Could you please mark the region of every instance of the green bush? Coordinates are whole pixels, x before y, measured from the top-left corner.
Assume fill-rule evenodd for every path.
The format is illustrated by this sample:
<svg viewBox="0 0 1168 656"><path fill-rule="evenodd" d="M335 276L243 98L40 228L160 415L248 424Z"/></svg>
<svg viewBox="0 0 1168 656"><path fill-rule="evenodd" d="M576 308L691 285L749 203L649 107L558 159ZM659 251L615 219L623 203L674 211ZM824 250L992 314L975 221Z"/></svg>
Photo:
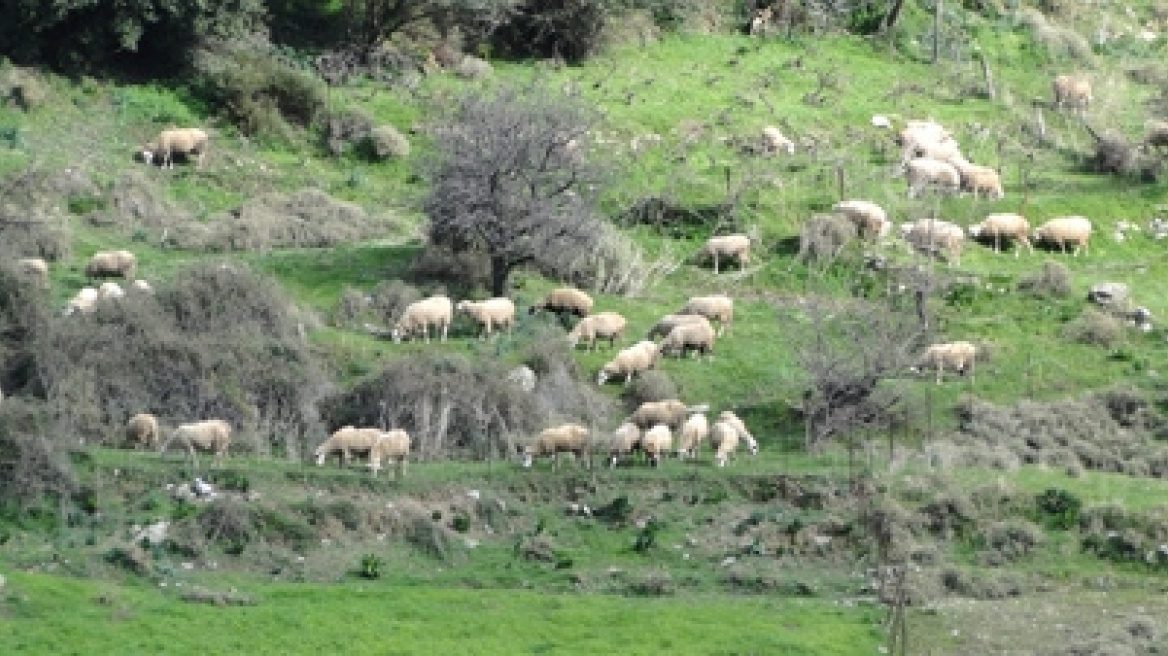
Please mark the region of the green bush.
<svg viewBox="0 0 1168 656"><path fill-rule="evenodd" d="M1040 521L1049 528L1061 530L1068 530L1077 525L1083 504L1080 499L1068 491L1051 488L1036 497L1035 501Z"/></svg>
<svg viewBox="0 0 1168 656"><path fill-rule="evenodd" d="M366 554L361 558L360 565L360 575L364 578L373 580L380 579L383 562L381 558L374 554Z"/></svg>

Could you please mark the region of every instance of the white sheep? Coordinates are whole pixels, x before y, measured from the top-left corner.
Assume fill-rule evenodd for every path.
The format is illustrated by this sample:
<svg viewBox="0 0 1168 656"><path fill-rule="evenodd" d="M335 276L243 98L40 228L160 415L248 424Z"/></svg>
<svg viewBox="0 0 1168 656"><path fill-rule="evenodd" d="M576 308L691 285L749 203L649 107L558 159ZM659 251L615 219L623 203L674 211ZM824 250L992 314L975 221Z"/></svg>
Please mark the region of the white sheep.
<svg viewBox="0 0 1168 656"><path fill-rule="evenodd" d="M383 460L390 460L396 462L396 471L395 478L400 480L405 474L408 456L410 452L411 440L407 432L401 429L394 429L386 432L382 432L370 450L369 459L369 466L374 476L379 472Z"/></svg>
<svg viewBox="0 0 1168 656"><path fill-rule="evenodd" d="M673 441L670 427L664 424L655 424L641 436L641 449L652 466L658 467L663 457L671 450Z"/></svg>
<svg viewBox="0 0 1168 656"><path fill-rule="evenodd" d="M609 458L610 468L616 467L620 459L628 456L641 448L641 428L627 420L614 430L609 442Z"/></svg>
<svg viewBox="0 0 1168 656"><path fill-rule="evenodd" d="M21 275L33 281L40 287L45 288L49 288L49 271L47 262L43 258L35 257L18 259L17 264L18 271Z"/></svg>
<svg viewBox="0 0 1168 656"><path fill-rule="evenodd" d="M913 373L918 373L927 368L935 368L937 385L941 382L944 370L948 368L956 371L973 379L975 363L978 351L975 345L966 341L959 341L947 343L935 344L928 347L922 355L916 366L912 367Z"/></svg>
<svg viewBox="0 0 1168 656"><path fill-rule="evenodd" d="M122 287L115 282L108 281L102 283L98 288L98 296L99 300L104 301L124 298L125 292Z"/></svg>
<svg viewBox="0 0 1168 656"><path fill-rule="evenodd" d="M1030 229L1029 221L1020 214L1012 213L993 213L986 216L984 220L969 227L967 232L972 240L992 240L995 253L1001 253L1003 240L1013 241L1025 246L1032 254L1034 249L1029 239ZM1020 248L1015 247L1015 257L1020 255Z"/></svg>
<svg viewBox="0 0 1168 656"><path fill-rule="evenodd" d="M894 138L895 142L903 148L908 149L916 146L942 142L951 139L951 134L943 125L931 120L910 120L899 130Z"/></svg>
<svg viewBox="0 0 1168 656"><path fill-rule="evenodd" d="M951 163L927 158L914 158L905 164L905 170L909 198L915 198L922 190L933 189L939 192L955 194L961 189L961 177L959 172Z"/></svg>
<svg viewBox="0 0 1168 656"><path fill-rule="evenodd" d="M659 348L662 354L676 354L679 359L691 351L701 355L707 355L712 359L717 335L710 324L691 323L675 327L662 341Z"/></svg>
<svg viewBox="0 0 1168 656"><path fill-rule="evenodd" d="M780 152L790 155L794 154L794 142L782 134L778 128L773 126L765 126L762 131L762 149L765 154L770 155Z"/></svg>
<svg viewBox="0 0 1168 656"><path fill-rule="evenodd" d="M647 429L657 424L664 424L675 430L679 430L687 416L692 413L705 411L705 406L688 407L678 399L668 399L664 400L643 402L630 416L627 420L643 429Z"/></svg>
<svg viewBox="0 0 1168 656"><path fill-rule="evenodd" d="M103 251L95 253L90 259L85 268L84 274L88 279L112 277L120 277L130 281L134 276L137 264L135 256L128 251L119 250L117 251Z"/></svg>
<svg viewBox="0 0 1168 656"><path fill-rule="evenodd" d="M97 289L92 287L82 287L68 303L64 313L67 316L77 313L88 314L94 310L99 297L99 293Z"/></svg>
<svg viewBox="0 0 1168 656"><path fill-rule="evenodd" d="M591 433L589 429L577 424L565 424L546 429L537 436L533 443L523 447L523 467L531 468L535 457L550 455L553 459L553 468L558 468L559 453L572 452L578 462L583 461L586 466L591 440Z"/></svg>
<svg viewBox="0 0 1168 656"><path fill-rule="evenodd" d="M838 202L832 207L833 211L844 216L855 225L860 236L866 238L876 238L885 236L889 231L891 225L887 218L885 210L876 203L865 200L852 199Z"/></svg>
<svg viewBox="0 0 1168 656"><path fill-rule="evenodd" d="M697 456L702 442L708 438L710 428L708 419L704 413L694 413L687 418L683 424L679 433L677 452L679 458L693 457Z"/></svg>
<svg viewBox="0 0 1168 656"><path fill-rule="evenodd" d="M721 336L729 327L733 319L734 311L734 300L728 296L722 294L690 298L676 314L702 315L712 322L719 322L717 335Z"/></svg>
<svg viewBox="0 0 1168 656"><path fill-rule="evenodd" d="M949 162L958 170L961 180L961 190L972 192L976 199L981 194L988 198L999 199L1005 197L999 173L992 168L971 163L961 158Z"/></svg>
<svg viewBox="0 0 1168 656"><path fill-rule="evenodd" d="M1069 107L1081 111L1085 110L1093 100L1093 96L1090 82L1086 78L1069 75L1060 75L1054 78L1052 85L1055 107L1060 108Z"/></svg>
<svg viewBox="0 0 1168 656"><path fill-rule="evenodd" d="M514 303L511 299L503 297L498 297L480 301L461 300L457 305L455 309L468 315L481 327L483 337L489 337L495 327L505 328L510 332L515 321L516 308Z"/></svg>
<svg viewBox="0 0 1168 656"><path fill-rule="evenodd" d="M759 449L758 442L746 427L744 422L732 411L726 410L719 414L718 421L731 426L736 430L740 439L746 443L748 451L751 455L757 455Z"/></svg>
<svg viewBox="0 0 1168 656"><path fill-rule="evenodd" d="M194 464L197 468L197 459L196 450L204 450L213 451L216 463L221 463L230 445L232 428L228 422L218 419L212 419L179 425L173 432L170 438L160 447L160 455L165 454L171 443L178 439L180 446L185 446Z"/></svg>
<svg viewBox="0 0 1168 656"><path fill-rule="evenodd" d="M657 344L647 339L618 352L616 356L602 367L598 373L597 380L597 385L603 385L609 380L619 377L624 377L624 384L628 385L637 373L641 373L653 368L659 359L660 350Z"/></svg>
<svg viewBox="0 0 1168 656"><path fill-rule="evenodd" d="M939 141L920 141L905 147L902 153L902 163L906 163L913 159L922 158L935 160L954 164L964 158L957 142L950 137Z"/></svg>
<svg viewBox="0 0 1168 656"><path fill-rule="evenodd" d="M195 155L197 167L201 167L206 154L209 140L208 134L204 130L197 128L177 128L162 130L156 139L145 146L141 152L144 161L148 164L153 163L155 157L159 158L160 165L164 168L173 168L173 155L177 153L187 156Z"/></svg>
<svg viewBox="0 0 1168 656"><path fill-rule="evenodd" d="M152 449L157 446L160 438L159 425L156 417L149 413L139 413L130 418L127 423L125 430L126 441L135 449L142 447Z"/></svg>
<svg viewBox="0 0 1168 656"><path fill-rule="evenodd" d="M539 311L544 310L559 314L570 314L582 317L588 316L591 312L593 300L587 293L571 287L555 288L540 301L529 308L529 314L534 314Z"/></svg>
<svg viewBox="0 0 1168 656"><path fill-rule="evenodd" d="M336 431L315 449L314 454L317 466L322 466L329 455L335 452L340 452L342 466L347 466L353 454L369 455L375 445L382 436L382 431L377 428L356 428L352 426L344 426Z"/></svg>
<svg viewBox="0 0 1168 656"><path fill-rule="evenodd" d="M650 329L647 334L647 339L653 339L667 335L674 328L679 325L690 323L709 323L709 319L699 314L669 314L658 320Z"/></svg>
<svg viewBox="0 0 1168 656"><path fill-rule="evenodd" d="M944 254L948 262L952 264L959 264L965 237L965 232L961 227L949 222L933 219L923 219L901 225L901 235L909 244L918 249L931 253L940 252Z"/></svg>
<svg viewBox="0 0 1168 656"><path fill-rule="evenodd" d="M1051 219L1035 229L1033 233L1033 240L1040 243L1044 242L1057 245L1065 255L1067 243L1075 245L1073 255L1078 256L1080 251L1087 252L1092 226L1090 220L1081 216L1065 216Z"/></svg>
<svg viewBox="0 0 1168 656"><path fill-rule="evenodd" d="M598 339L608 339L611 348L615 346L615 341L621 338L627 326L627 321L625 317L615 312L607 311L583 317L569 333L567 337L570 344L574 349L582 340L589 345L589 350L595 350Z"/></svg>
<svg viewBox="0 0 1168 656"><path fill-rule="evenodd" d="M453 317L453 303L448 297L441 295L436 295L415 302L408 305L402 315L392 328L391 335L394 342L400 343L403 338L409 338L419 332L423 335L424 341L428 343L430 339L429 331L431 326L435 326L439 333L441 341L446 341L448 330Z"/></svg>
<svg viewBox="0 0 1168 656"><path fill-rule="evenodd" d="M732 259L736 261L740 269L745 267L749 262L750 238L742 234L730 234L732 235L713 236L708 239L698 253L698 259L713 259L714 273L718 274L720 270L720 259Z"/></svg>
<svg viewBox="0 0 1168 656"><path fill-rule="evenodd" d="M713 452L713 459L716 466L724 467L727 463L731 454L737 449L739 442L739 433L736 428L726 421L718 420L712 426L710 432L710 439Z"/></svg>

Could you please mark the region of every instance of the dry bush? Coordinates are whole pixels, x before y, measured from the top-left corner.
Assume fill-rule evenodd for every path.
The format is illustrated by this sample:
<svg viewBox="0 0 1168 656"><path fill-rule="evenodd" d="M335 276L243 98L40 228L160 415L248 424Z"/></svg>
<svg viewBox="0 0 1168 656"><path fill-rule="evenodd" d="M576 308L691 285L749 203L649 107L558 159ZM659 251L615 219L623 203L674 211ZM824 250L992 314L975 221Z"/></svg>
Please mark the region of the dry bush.
<svg viewBox="0 0 1168 656"><path fill-rule="evenodd" d="M408 305L423 298L423 293L416 287L400 280L395 279L379 283L369 295L369 306L380 321L387 324L394 322L404 311Z"/></svg>
<svg viewBox="0 0 1168 656"><path fill-rule="evenodd" d="M50 260L60 259L69 255L71 242L68 209L99 201L99 189L85 174L77 170L45 171L34 168L11 174L0 181L0 244L5 252L15 253L22 257L38 256Z"/></svg>
<svg viewBox="0 0 1168 656"><path fill-rule="evenodd" d="M1027 521L1019 519L1012 519L1004 521L991 523L983 529L982 533L985 543L985 549L979 557L985 564L998 565L1016 561L1030 554L1045 542L1045 536L1041 528Z"/></svg>
<svg viewBox="0 0 1168 656"><path fill-rule="evenodd" d="M17 66L11 66L6 63L0 65L0 105L10 102L23 111L31 111L44 105L51 95L51 89L41 73L35 69Z"/></svg>
<svg viewBox="0 0 1168 656"><path fill-rule="evenodd" d="M1063 264L1053 261L1045 261L1038 272L1033 275L1019 281L1018 286L1019 291L1041 298L1065 298L1071 295L1072 290L1069 270Z"/></svg>
<svg viewBox="0 0 1168 656"><path fill-rule="evenodd" d="M626 387L621 396L629 406L634 408L645 402L659 401L679 398L679 391L677 385L666 371L654 369L640 374Z"/></svg>
<svg viewBox="0 0 1168 656"><path fill-rule="evenodd" d="M1095 153L1089 161L1089 165L1094 172L1124 175L1133 173L1137 167L1136 147L1121 136L1109 134L1097 139L1095 143Z"/></svg>
<svg viewBox="0 0 1168 656"><path fill-rule="evenodd" d="M46 407L40 402L18 397L7 397L0 406L0 513L22 513L34 510L42 510L51 513L57 510L57 502L68 499L77 489L77 483L67 458L69 447L62 438L65 434L52 429L52 422Z"/></svg>
<svg viewBox="0 0 1168 656"><path fill-rule="evenodd" d="M955 567L948 567L942 572L941 581L945 590L951 593L975 599L990 600L1021 596L1025 592L1027 587L1024 582L1015 575L1007 572L1000 572L996 574L976 573Z"/></svg>
<svg viewBox="0 0 1168 656"><path fill-rule="evenodd" d="M825 267L833 263L848 245L859 237L855 223L846 217L838 214L817 214L808 219L800 234L800 248L795 260L807 265Z"/></svg>
<svg viewBox="0 0 1168 656"><path fill-rule="evenodd" d="M621 232L610 225L604 224L601 229L601 236L593 250L579 253L565 266L560 266L557 271L545 271L550 275L557 274L577 287L595 290L602 293L636 296L679 267L682 259L674 256L668 250L652 261L647 261L641 248Z"/></svg>
<svg viewBox="0 0 1168 656"><path fill-rule="evenodd" d="M1087 39L1074 29L1053 23L1040 12L1028 8L1020 11L1018 15L1021 23L1031 30L1037 43L1044 47L1050 56L1056 58L1064 58L1081 62L1089 62L1093 60L1093 51Z"/></svg>
<svg viewBox="0 0 1168 656"><path fill-rule="evenodd" d="M364 143L371 136L373 121L367 114L358 110L349 110L330 115L324 122L324 137L325 145L333 156L339 156L354 145Z"/></svg>
<svg viewBox="0 0 1168 656"><path fill-rule="evenodd" d="M94 210L86 216L88 222L97 226L116 226L133 230L162 229L189 224L195 219L188 211L170 202L154 177L139 167L125 172L115 179L107 193L109 201L105 207Z"/></svg>
<svg viewBox="0 0 1168 656"><path fill-rule="evenodd" d="M489 288L490 278L490 266L487 257L481 253L474 251L455 252L442 247L432 246L421 251L411 264L406 274L407 278L418 285L429 287L440 286L456 297L471 296L478 290Z"/></svg>
<svg viewBox="0 0 1168 656"><path fill-rule="evenodd" d="M409 156L411 150L408 138L391 125L381 125L372 129L369 136L372 146L373 154L380 160L399 159Z"/></svg>
<svg viewBox="0 0 1168 656"><path fill-rule="evenodd" d="M36 369L36 354L35 341L38 336L43 334L52 318L45 290L30 283L16 268L13 260L6 257L0 261L0 389L8 396L25 392L40 396L44 394Z"/></svg>
<svg viewBox="0 0 1168 656"><path fill-rule="evenodd" d="M1125 328L1122 322L1110 314L1089 307L1077 318L1067 323L1063 328L1063 337L1073 342L1107 348L1112 348L1123 339Z"/></svg>

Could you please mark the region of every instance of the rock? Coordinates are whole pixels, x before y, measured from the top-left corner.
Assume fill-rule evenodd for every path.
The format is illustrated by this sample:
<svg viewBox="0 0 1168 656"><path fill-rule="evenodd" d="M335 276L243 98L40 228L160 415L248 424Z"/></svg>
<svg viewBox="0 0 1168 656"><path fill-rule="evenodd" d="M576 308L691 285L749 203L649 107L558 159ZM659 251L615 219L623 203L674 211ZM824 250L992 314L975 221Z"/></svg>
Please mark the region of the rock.
<svg viewBox="0 0 1168 656"><path fill-rule="evenodd" d="M1128 298L1129 288L1125 283L1108 282L1094 284L1090 289L1087 295L1087 300L1098 305L1109 306L1114 306L1120 304Z"/></svg>

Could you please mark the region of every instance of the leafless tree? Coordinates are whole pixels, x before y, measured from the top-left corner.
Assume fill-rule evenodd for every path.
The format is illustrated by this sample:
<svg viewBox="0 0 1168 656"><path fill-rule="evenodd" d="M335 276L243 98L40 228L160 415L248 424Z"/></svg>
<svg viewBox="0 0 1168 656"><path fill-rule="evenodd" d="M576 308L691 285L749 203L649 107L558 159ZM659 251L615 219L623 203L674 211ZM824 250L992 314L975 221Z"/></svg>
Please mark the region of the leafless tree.
<svg viewBox="0 0 1168 656"><path fill-rule="evenodd" d="M599 172L581 155L584 141L597 116L579 100L536 84L509 85L463 96L450 120L436 132L437 157L431 176L431 188L422 206L430 221L427 232L430 243L456 251L480 251L489 258L492 294L504 295L510 273L518 266L532 264L549 273L567 272L595 250L603 226L589 197L599 182Z"/></svg>

